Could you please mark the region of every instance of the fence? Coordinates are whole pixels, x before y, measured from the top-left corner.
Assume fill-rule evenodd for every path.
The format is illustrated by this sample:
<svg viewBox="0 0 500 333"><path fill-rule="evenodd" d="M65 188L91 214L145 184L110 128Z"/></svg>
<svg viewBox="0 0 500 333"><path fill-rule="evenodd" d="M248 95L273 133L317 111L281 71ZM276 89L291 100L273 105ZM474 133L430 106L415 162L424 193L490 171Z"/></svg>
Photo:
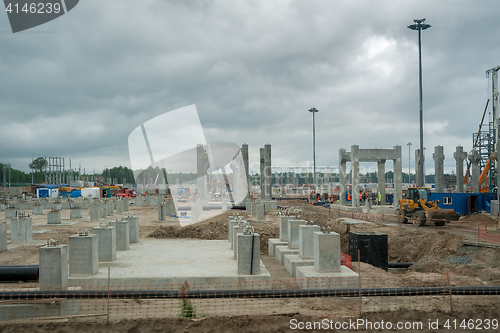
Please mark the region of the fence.
<svg viewBox="0 0 500 333"><path fill-rule="evenodd" d="M439 310L447 312L474 307L498 307L500 303L500 271L463 271L459 273L422 273L363 275L364 264L353 263L354 269L361 272L360 276L298 279L228 283L214 283L146 286L70 287L65 290L53 290L39 291L36 285L13 286L0 291L0 318L3 322L53 320L63 318L84 321L116 321L124 319L194 317L253 315L282 315L299 314L317 317L356 317L367 313L396 311L404 309L428 312Z"/></svg>

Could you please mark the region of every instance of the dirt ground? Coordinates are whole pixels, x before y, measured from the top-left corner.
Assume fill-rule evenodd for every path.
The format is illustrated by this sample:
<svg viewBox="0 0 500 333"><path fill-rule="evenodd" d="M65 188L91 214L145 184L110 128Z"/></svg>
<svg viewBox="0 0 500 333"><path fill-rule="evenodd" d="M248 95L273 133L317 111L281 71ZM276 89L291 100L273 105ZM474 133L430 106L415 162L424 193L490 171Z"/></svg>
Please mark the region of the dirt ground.
<svg viewBox="0 0 500 333"><path fill-rule="evenodd" d="M279 204L292 209L292 215L341 234L341 251L348 255L348 231L377 231L388 235L388 248L389 262L403 262L414 263L409 269L389 269L388 272L364 263L353 263L353 270L360 273L362 288L441 286L500 286L500 247L465 245L462 241L477 242L479 229L494 235L500 235L497 220L481 214L464 217L443 227L429 226L418 228L411 224L399 224L395 215L381 215L365 223L347 225L344 219L354 217L353 213L310 205L302 201L282 200ZM291 330L289 320L306 321L320 321L325 314L332 313L332 300L318 298L281 300L275 304L250 301L239 307L220 299L214 306L223 308L234 315L221 315L193 320L178 318L118 319L107 323L101 319L82 322L75 318L6 325L0 324L0 332L90 331L115 332L147 332L151 331L174 332L275 332L302 331L313 332L321 330ZM196 224L181 227L178 222L157 222L157 207L130 207L129 211L108 219L120 219L128 214L139 216L141 240L150 237L165 238L227 239L228 226L227 222L229 215L238 214L248 221L261 236L261 259L275 282L273 289L297 289L297 284L277 261L268 255L267 239L279 237L279 218L278 211L267 212L266 221L255 221L247 211L229 211ZM426 329L429 320L439 319L441 323L448 319L481 318L498 318L500 304L498 296L467 298L455 297L453 303L448 296L420 297L413 300L381 297L363 298L361 302L363 309L361 317L374 321L387 320L394 321L424 321L423 332L435 332L440 330ZM0 265L38 264L38 248L50 239L56 239L62 244L68 244L68 237L82 230L98 226L99 222L89 222L88 210L84 210L82 220L69 220L69 211L62 211L63 225L46 225L46 215L33 216L33 244L22 246L9 243L9 250L0 254ZM358 300L336 298L333 308L341 308L342 316L334 316L333 321L340 321L359 318ZM17 287L37 287L37 282L17 283ZM269 304L280 310L273 315ZM0 288L11 288L12 284L3 283ZM350 332L370 330L358 329L342 331Z"/></svg>

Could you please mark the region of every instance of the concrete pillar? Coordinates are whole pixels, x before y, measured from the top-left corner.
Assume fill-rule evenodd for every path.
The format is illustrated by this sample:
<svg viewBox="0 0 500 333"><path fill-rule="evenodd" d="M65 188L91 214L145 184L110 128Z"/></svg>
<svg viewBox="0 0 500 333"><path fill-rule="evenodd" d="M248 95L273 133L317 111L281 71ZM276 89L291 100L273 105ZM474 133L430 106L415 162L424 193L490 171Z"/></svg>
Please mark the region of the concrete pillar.
<svg viewBox="0 0 500 333"><path fill-rule="evenodd" d="M244 143L241 148L243 161L245 169L245 174L247 186L247 189L250 189L249 176L249 159L248 144ZM249 195L245 196L248 197L248 196Z"/></svg>
<svg viewBox="0 0 500 333"><path fill-rule="evenodd" d="M226 199L223 199L221 202L221 204L222 212L226 212L228 209L228 203Z"/></svg>
<svg viewBox="0 0 500 333"><path fill-rule="evenodd" d="M271 153L271 145L267 143L264 147L264 156L265 158L264 173L266 180L265 179L266 190L265 194L266 194L265 200L272 200L272 184Z"/></svg>
<svg viewBox="0 0 500 333"><path fill-rule="evenodd" d="M381 195L381 199L380 204L383 205L386 203L385 196L385 185L386 181L385 176L385 160L381 160L377 162L378 172L378 191Z"/></svg>
<svg viewBox="0 0 500 333"><path fill-rule="evenodd" d="M206 198L206 159L205 157L206 153L202 144L198 144L197 147L197 183L198 199L202 202L204 202Z"/></svg>
<svg viewBox="0 0 500 333"><path fill-rule="evenodd" d="M77 234L69 237L68 247L69 249L69 275L95 275L98 271L99 266L98 245L98 236L95 234L81 235Z"/></svg>
<svg viewBox="0 0 500 333"><path fill-rule="evenodd" d="M416 178L417 179L416 186L425 186L425 175L423 175L422 180L423 178L423 184L419 185L418 182L419 178L420 180L419 170L418 166L420 162L420 149L416 149L415 152L415 164L416 168L415 172ZM424 157L424 161L421 162L424 164L425 160L425 151L423 157ZM425 173L425 167L424 169L424 173Z"/></svg>
<svg viewBox="0 0 500 333"><path fill-rule="evenodd" d="M305 259L309 259L314 257L314 234L317 232L321 232L321 227L316 225L299 225L299 254L301 258Z"/></svg>
<svg viewBox="0 0 500 333"><path fill-rule="evenodd" d="M89 206L90 222L95 222L99 220L99 208L97 205L93 204L91 204L90 208Z"/></svg>
<svg viewBox="0 0 500 333"><path fill-rule="evenodd" d="M433 153L433 157L435 164L435 192L438 193L443 193L444 191L444 160L445 156L444 155L443 146L436 146L435 148L435 152Z"/></svg>
<svg viewBox="0 0 500 333"><path fill-rule="evenodd" d="M351 192L352 207L360 207L359 192L360 187L359 186L359 145L351 145L351 174L352 194Z"/></svg>
<svg viewBox="0 0 500 333"><path fill-rule="evenodd" d="M288 235L288 221L291 220L295 220L295 216L280 216L279 219L279 224L280 232L279 237L281 241L287 241L289 240Z"/></svg>
<svg viewBox="0 0 500 333"><path fill-rule="evenodd" d="M329 233L317 232L314 235L314 268L319 272L340 272L341 268L340 255L340 234L333 232Z"/></svg>
<svg viewBox="0 0 500 333"><path fill-rule="evenodd" d="M253 235L249 235L239 234L237 237L237 260L238 274L260 274L260 235L256 233ZM252 247L253 249L253 255L252 252Z"/></svg>
<svg viewBox="0 0 500 333"><path fill-rule="evenodd" d="M51 211L47 213L47 224L61 224L61 212L59 211Z"/></svg>
<svg viewBox="0 0 500 333"><path fill-rule="evenodd" d="M7 222L0 222L0 252L3 252L7 251Z"/></svg>
<svg viewBox="0 0 500 333"><path fill-rule="evenodd" d="M136 197L135 199L135 203L134 203L136 207L143 207L144 203L144 198L142 197Z"/></svg>
<svg viewBox="0 0 500 333"><path fill-rule="evenodd" d="M396 158L393 162L394 166L394 205L397 206L402 198L402 184L403 180L402 175L402 151L401 146L397 145L398 146L394 146L394 148L396 152Z"/></svg>
<svg viewBox="0 0 500 333"><path fill-rule="evenodd" d="M67 245L62 245L52 246L49 245L39 248L39 290L58 290L65 289L68 285L68 256Z"/></svg>
<svg viewBox="0 0 500 333"><path fill-rule="evenodd" d="M233 250L233 259L237 259L237 238L238 234L243 234L244 228L246 227L237 225L232 228L232 234L231 247Z"/></svg>
<svg viewBox="0 0 500 333"><path fill-rule="evenodd" d="M116 250L119 251L125 251L129 249L130 235L128 221L114 221L109 223L110 226L114 226L116 229Z"/></svg>
<svg viewBox="0 0 500 333"><path fill-rule="evenodd" d="M479 182L480 172L479 163L481 159L481 157L478 150L474 149L473 149L471 153L468 157L468 158L471 163L471 167L472 171L471 174L472 192L475 193L479 193Z"/></svg>
<svg viewBox="0 0 500 333"><path fill-rule="evenodd" d="M266 219L265 214L264 208L264 204L260 203L256 205L256 212L257 220L261 221Z"/></svg>
<svg viewBox="0 0 500 333"><path fill-rule="evenodd" d="M122 219L123 221L127 221L128 222L129 230L129 243L138 243L139 241L139 217L135 216L127 216Z"/></svg>
<svg viewBox="0 0 500 333"><path fill-rule="evenodd" d="M454 157L456 161L456 192L459 193L463 193L464 191L464 186L463 179L464 177L463 162L467 157L467 153L463 151L463 147L461 146L457 146L456 148L456 152L454 153Z"/></svg>
<svg viewBox="0 0 500 333"><path fill-rule="evenodd" d="M41 204L35 204L34 206L33 204L32 210L32 214L35 215L43 215L43 208Z"/></svg>
<svg viewBox="0 0 500 333"><path fill-rule="evenodd" d="M70 211L70 218L73 219L77 219L82 218L82 209L80 208L71 208Z"/></svg>
<svg viewBox="0 0 500 333"><path fill-rule="evenodd" d="M304 220L289 220L288 223L288 245L289 249L299 249L299 235L300 225L306 225L307 222Z"/></svg>
<svg viewBox="0 0 500 333"><path fill-rule="evenodd" d="M109 227L96 227L92 228L92 234L98 235L98 255L99 261L112 261L116 259L116 229L113 225Z"/></svg>

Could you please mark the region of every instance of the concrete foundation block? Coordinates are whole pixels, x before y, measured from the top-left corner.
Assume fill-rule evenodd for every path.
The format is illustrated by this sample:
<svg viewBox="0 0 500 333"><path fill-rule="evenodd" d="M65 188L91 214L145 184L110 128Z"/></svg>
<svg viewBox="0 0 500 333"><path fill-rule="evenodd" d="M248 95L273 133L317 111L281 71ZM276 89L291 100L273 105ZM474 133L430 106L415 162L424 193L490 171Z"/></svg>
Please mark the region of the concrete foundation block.
<svg viewBox="0 0 500 333"><path fill-rule="evenodd" d="M268 239L268 254L271 256L275 256L275 247L278 246L287 246L288 244L288 242L283 241L280 239Z"/></svg>
<svg viewBox="0 0 500 333"><path fill-rule="evenodd" d="M256 207L256 212L257 220L265 220L265 215L264 204L257 204Z"/></svg>
<svg viewBox="0 0 500 333"><path fill-rule="evenodd" d="M82 209L80 208L74 208L70 209L70 218L73 219L78 219L82 218Z"/></svg>
<svg viewBox="0 0 500 333"><path fill-rule="evenodd" d="M139 217L135 216L127 216L122 219L123 221L127 221L129 226L129 242L132 243L138 243L139 241Z"/></svg>
<svg viewBox="0 0 500 333"><path fill-rule="evenodd" d="M255 233L254 235L237 234L237 260L238 274L260 274L260 238L259 234Z"/></svg>
<svg viewBox="0 0 500 333"><path fill-rule="evenodd" d="M61 224L61 215L60 211L52 211L47 213L47 223L50 224Z"/></svg>
<svg viewBox="0 0 500 333"><path fill-rule="evenodd" d="M98 235L98 255L99 261L112 261L116 259L116 229L113 225L109 227L96 227L92 228L92 234Z"/></svg>
<svg viewBox="0 0 500 333"><path fill-rule="evenodd" d="M499 200L492 200L490 201L491 207L490 205L491 210L490 211L492 216L497 218L500 212L499 205Z"/></svg>
<svg viewBox="0 0 500 333"><path fill-rule="evenodd" d="M129 211L130 200L127 198L125 198L122 200L123 212L125 212Z"/></svg>
<svg viewBox="0 0 500 333"><path fill-rule="evenodd" d="M104 218L106 217L105 204L100 202L97 204L98 210L98 216L100 220L100 218Z"/></svg>
<svg viewBox="0 0 500 333"><path fill-rule="evenodd" d="M321 227L316 225L300 225L299 228L299 254L301 258L306 259L312 259L314 256L314 234L317 232L321 232Z"/></svg>
<svg viewBox="0 0 500 333"><path fill-rule="evenodd" d="M113 202L107 202L105 206L105 210L106 216L114 216L114 206Z"/></svg>
<svg viewBox="0 0 500 333"><path fill-rule="evenodd" d="M7 222L0 222L0 252L3 252L7 251Z"/></svg>
<svg viewBox="0 0 500 333"><path fill-rule="evenodd" d="M88 235L78 235L70 236L68 245L69 253L69 275L95 275L98 271L99 266L98 245L98 235L94 234L90 234Z"/></svg>
<svg viewBox="0 0 500 333"><path fill-rule="evenodd" d="M229 220L228 223L228 239L231 243L231 249L233 249L233 227L238 226L239 222L240 221L234 220Z"/></svg>
<svg viewBox="0 0 500 333"><path fill-rule="evenodd" d="M262 204L264 204L265 210L276 210L277 208L277 201L262 201Z"/></svg>
<svg viewBox="0 0 500 333"><path fill-rule="evenodd" d="M10 223L11 227L11 240L14 244L14 242L23 243L32 241L32 217L20 217L11 219Z"/></svg>
<svg viewBox="0 0 500 333"><path fill-rule="evenodd" d="M275 256L278 261L282 264L284 264L284 261L285 255L298 255L299 253L298 248L297 250L293 249L291 249L287 246L276 246L275 249Z"/></svg>
<svg viewBox="0 0 500 333"><path fill-rule="evenodd" d="M337 272L326 272L320 273L312 266L302 266L296 268L296 277L298 286L303 289L354 289L359 288L359 275L345 266L341 266L341 269Z"/></svg>
<svg viewBox="0 0 500 333"><path fill-rule="evenodd" d="M67 245L60 245L56 246L44 246L39 249L39 286L40 290L58 290L65 289L68 285L68 256Z"/></svg>
<svg viewBox="0 0 500 333"><path fill-rule="evenodd" d="M280 216L279 218L280 238L283 241L287 241L289 240L288 235L288 222L289 220L293 220L297 219L293 216Z"/></svg>
<svg viewBox="0 0 500 333"><path fill-rule="evenodd" d="M312 259L304 259L299 256L301 255L285 255L284 260L284 264L285 268L287 271L292 277L296 278L296 271L297 267L305 266L309 266L313 267L314 265L314 260Z"/></svg>
<svg viewBox="0 0 500 333"><path fill-rule="evenodd" d="M314 232L314 267L317 271L321 273L328 272L340 272L341 268L340 257L340 235L334 232L328 233L318 232Z"/></svg>
<svg viewBox="0 0 500 333"><path fill-rule="evenodd" d="M300 225L306 225L307 222L304 220L289 220L288 223L288 247L291 249L299 249L299 235Z"/></svg>
<svg viewBox="0 0 500 333"><path fill-rule="evenodd" d="M6 212L5 215L6 219L14 218L17 217L17 209L13 207L7 207L5 211Z"/></svg>
<svg viewBox="0 0 500 333"><path fill-rule="evenodd" d="M251 214L252 216L256 216L257 212L257 205L260 203L256 201L255 202L251 202Z"/></svg>
<svg viewBox="0 0 500 333"><path fill-rule="evenodd" d="M233 238L231 243L231 247L233 250L233 259L237 259L237 238L238 234L243 234L244 228L246 227L236 225L232 228L232 232Z"/></svg>
<svg viewBox="0 0 500 333"><path fill-rule="evenodd" d="M138 197L136 198L135 199L135 203L134 203L136 207L143 207L144 205L144 201L143 197Z"/></svg>
<svg viewBox="0 0 500 333"><path fill-rule="evenodd" d="M35 215L43 215L43 209L42 205L34 205L32 208L32 214Z"/></svg>
<svg viewBox="0 0 500 333"><path fill-rule="evenodd" d="M122 200L118 200L114 202L116 213L119 214L123 213L123 202Z"/></svg>
<svg viewBox="0 0 500 333"><path fill-rule="evenodd" d="M125 251L129 249L130 236L129 229L129 222L127 221L112 221L114 222L110 222L110 226L114 226L116 229L116 250L119 251Z"/></svg>
<svg viewBox="0 0 500 333"><path fill-rule="evenodd" d="M89 208L90 220L91 222L95 222L99 220L99 208L97 205L93 205L93 203Z"/></svg>

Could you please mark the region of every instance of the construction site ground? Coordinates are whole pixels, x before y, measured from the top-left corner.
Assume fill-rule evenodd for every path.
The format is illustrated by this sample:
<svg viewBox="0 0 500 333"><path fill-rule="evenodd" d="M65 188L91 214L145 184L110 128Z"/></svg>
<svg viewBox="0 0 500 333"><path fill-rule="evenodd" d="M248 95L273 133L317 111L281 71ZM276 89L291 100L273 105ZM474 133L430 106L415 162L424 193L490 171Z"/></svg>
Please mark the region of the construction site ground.
<svg viewBox="0 0 500 333"><path fill-rule="evenodd" d="M348 254L348 231L377 231L388 235L389 262L412 262L412 266L407 269L391 269L387 272L367 264L353 262L353 270L360 273L363 288L439 286L500 286L500 246L470 245L478 240L478 232L486 227L488 233L499 236L498 221L484 214L469 215L440 228L432 225L419 228L412 224L399 224L395 215L389 214L373 216L365 216L331 208L319 207L297 200L283 200L278 204L292 209L292 215L337 232L341 235L343 253ZM89 320L74 318L64 318L4 324L0 323L0 332L84 331L111 332L147 332L151 331L172 332L285 332L290 330L290 320L307 321L317 321L336 309L342 309L342 315L329 318L337 322L360 317L358 300L343 298L295 298L291 299L277 299L272 302L260 302L250 300L238 306L230 305L233 300L218 300L217 306L228 306L227 312L222 315L194 319L178 318L142 318L139 307L137 316L118 317L108 323L102 319ZM228 239L228 215L238 214L244 217L261 237L261 259L275 281L274 289L298 288L296 283L274 257L268 255L267 242L268 238L279 238L279 211L267 211L266 222L256 221L247 211L231 210L199 223L183 227L171 222L157 222L157 207L135 207L131 205L128 212L140 217L140 239L150 237L161 238ZM461 301L457 295L452 303L448 296L428 297L404 300L386 297L363 298L361 317L374 321L420 321L425 322L422 332L437 332L426 327L428 320L438 319L442 322L448 319L498 319L500 304L497 296L469 297ZM89 222L88 209L81 220L69 220L69 210L62 213L63 225L46 225L46 215L34 216L33 225L33 243L28 246L9 244L9 251L0 254L0 265L29 265L38 263L38 248L50 239L56 239L67 245L69 236L77 234L80 229L90 229L100 222ZM368 218L368 222L348 225L342 222L342 218ZM14 285L19 288L37 286L36 282L21 282ZM0 289L13 288L11 283L0 284ZM126 213L102 220L113 220L128 215ZM472 330L457 328L457 332ZM342 330L349 333L361 330Z"/></svg>

